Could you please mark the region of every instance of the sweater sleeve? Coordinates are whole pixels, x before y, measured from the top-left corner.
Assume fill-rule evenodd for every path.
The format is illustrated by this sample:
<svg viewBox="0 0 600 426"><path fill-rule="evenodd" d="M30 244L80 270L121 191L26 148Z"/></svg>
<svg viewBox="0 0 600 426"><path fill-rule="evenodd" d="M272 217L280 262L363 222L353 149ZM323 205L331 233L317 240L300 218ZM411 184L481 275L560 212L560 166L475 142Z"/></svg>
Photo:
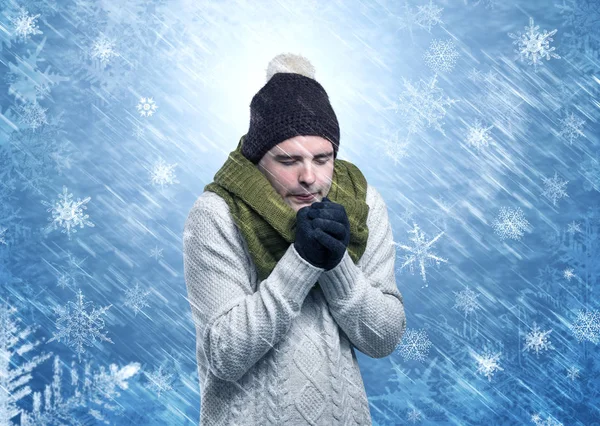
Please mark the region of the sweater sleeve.
<svg viewBox="0 0 600 426"><path fill-rule="evenodd" d="M395 248L386 206L381 195L371 186L374 202L369 211L367 222L369 233L366 250L356 266L347 250L342 260L336 267L328 271L324 271L319 280L333 317L355 347L365 354L373 358L380 358L390 355L398 345L404 333L406 325L403 297L397 288L394 271L395 259Z"/></svg>
<svg viewBox="0 0 600 426"><path fill-rule="evenodd" d="M262 281L254 293L251 286L250 261L234 222L216 211L195 206L191 211L186 221L184 233L184 274L190 303L199 341L206 356L210 369L214 375L224 380L237 381L287 333L294 318L299 315L303 301L323 270L310 264L300 257L292 243L266 280Z"/></svg>

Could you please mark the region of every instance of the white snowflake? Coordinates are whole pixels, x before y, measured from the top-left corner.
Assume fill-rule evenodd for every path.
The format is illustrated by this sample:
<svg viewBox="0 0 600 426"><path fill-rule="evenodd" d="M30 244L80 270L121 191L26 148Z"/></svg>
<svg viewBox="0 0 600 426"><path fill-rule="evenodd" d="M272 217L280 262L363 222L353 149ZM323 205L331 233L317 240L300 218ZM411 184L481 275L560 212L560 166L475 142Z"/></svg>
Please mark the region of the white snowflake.
<svg viewBox="0 0 600 426"><path fill-rule="evenodd" d="M424 55L425 62L434 72L439 73L448 72L453 69L460 55L456 49L453 41L449 39L447 40L433 40L430 45L429 50Z"/></svg>
<svg viewBox="0 0 600 426"><path fill-rule="evenodd" d="M149 117L152 116L158 107L155 103L153 99L154 98L148 98L142 97L139 102L137 106L137 109L141 116L145 117Z"/></svg>
<svg viewBox="0 0 600 426"><path fill-rule="evenodd" d="M63 227L62 233L67 233L70 239L71 233L77 233L76 226L82 227L87 226L92 227L96 226L89 220L89 215L83 213L87 208L86 203L90 201L91 197L88 197L83 200L79 198L74 202L72 199L74 194L68 193L67 186L63 186L63 192L59 196L59 200L51 204L45 201L41 201L43 205L50 207L46 210L52 213L52 217L48 220L53 221L49 227L56 229Z"/></svg>
<svg viewBox="0 0 600 426"><path fill-rule="evenodd" d="M81 355L85 350L84 346L92 346L97 339L105 342L114 343L103 333L104 321L102 317L112 305L97 309L92 302L84 302L84 297L80 288L79 290L76 303L70 301L63 307L58 307L54 309L58 317L56 324L58 330L47 343L57 340L65 339L65 343L74 348L78 354L78 358L81 362Z"/></svg>
<svg viewBox="0 0 600 426"><path fill-rule="evenodd" d="M414 235L408 239L412 242L412 246L410 246L394 243L396 245L410 253L404 256L404 262L400 267L401 270L408 265L412 274L416 264L419 267L421 276L424 282L427 282L426 277L426 265L431 263L433 261L437 267L442 262L447 263L446 259L441 258L430 252L432 246L445 232L440 232L437 236L428 242L426 241L424 232L422 232L417 224L413 222L413 229L407 232Z"/></svg>
<svg viewBox="0 0 600 426"><path fill-rule="evenodd" d="M575 233L579 233L583 232L581 230L580 224L574 221L573 221L568 225L567 232L570 233L572 235L574 235Z"/></svg>
<svg viewBox="0 0 600 426"><path fill-rule="evenodd" d="M177 163L173 164L166 164L163 159L159 159L154 165L151 174L151 178L152 184L156 185L160 185L162 190L167 185L171 185L175 183L179 183L175 176L174 169L177 165Z"/></svg>
<svg viewBox="0 0 600 426"><path fill-rule="evenodd" d="M445 134L442 128L443 122L447 112L447 108L458 101L445 96L443 91L436 86L437 82L437 75L434 75L428 83L422 80L415 84L403 78L404 91L399 97L399 102L393 104L391 108L400 115L402 122L409 134L415 133L432 127L444 134Z"/></svg>
<svg viewBox="0 0 600 426"><path fill-rule="evenodd" d="M569 181L564 181L558 178L556 171L553 178L543 178L544 184L544 190L542 195L551 200L554 206L556 206L559 199L564 197L568 197L565 187Z"/></svg>
<svg viewBox="0 0 600 426"><path fill-rule="evenodd" d="M580 372L579 368L575 367L576 366L572 366L567 369L567 376L570 380L574 381L575 379L579 377L579 372Z"/></svg>
<svg viewBox="0 0 600 426"><path fill-rule="evenodd" d="M585 136L582 131L585 121L579 118L570 112L566 117L560 120L561 124L561 130L558 135L564 138L572 145L575 140L581 136Z"/></svg>
<svg viewBox="0 0 600 426"><path fill-rule="evenodd" d="M552 329L545 331L541 331L535 322L534 322L532 331L528 332L525 337L526 341L523 351L535 350L536 354L536 357L539 357L539 352L545 350L554 349L550 341L548 336L552 331Z"/></svg>
<svg viewBox="0 0 600 426"><path fill-rule="evenodd" d="M501 207L500 211L498 216L493 224L495 231L500 237L502 239L509 238L519 240L524 235L524 231L530 227L529 223L525 218L521 209L519 208L514 209L509 207Z"/></svg>
<svg viewBox="0 0 600 426"><path fill-rule="evenodd" d="M1 228L0 226L0 244L8 245L7 244L5 238L5 234L7 230L7 228Z"/></svg>
<svg viewBox="0 0 600 426"><path fill-rule="evenodd" d="M513 44L517 46L516 51L520 59L526 58L529 64L533 64L537 72L537 64L543 64L542 59L550 60L550 58L560 59L559 55L554 53L555 47L550 47L549 42L553 41L552 37L557 31L556 29L548 33L546 29L541 35L539 31L539 26L534 26L534 21L531 16L529 19L529 26L525 27L526 32L522 34L519 30L516 35L512 33L508 34L510 38L514 39Z"/></svg>
<svg viewBox="0 0 600 426"><path fill-rule="evenodd" d="M103 65L106 65L112 57L120 56L115 50L115 45L114 41L110 39L103 35L100 35L94 42L92 47L91 54L92 58L96 58L100 60Z"/></svg>
<svg viewBox="0 0 600 426"><path fill-rule="evenodd" d="M124 305L133 309L134 313L134 316L137 316L137 313L141 311L144 307L149 307L149 304L147 302L147 297L151 292L141 290L137 281L134 288L129 288L126 292L126 301Z"/></svg>
<svg viewBox="0 0 600 426"><path fill-rule="evenodd" d="M586 311L580 310L575 321L570 327L575 336L580 343L585 340L587 340L595 344L598 344L600 336L600 311Z"/></svg>
<svg viewBox="0 0 600 426"><path fill-rule="evenodd" d="M463 311L466 316L471 313L480 308L478 304L476 299L479 295L474 292L467 287L467 288L457 293L453 292L456 296L456 303L454 307L459 309Z"/></svg>
<svg viewBox="0 0 600 426"><path fill-rule="evenodd" d="M477 373L481 374L487 377L489 382L496 371L503 371L504 369L498 365L498 361L501 355L500 353L493 353L487 349L483 355L475 355L476 360L478 365Z"/></svg>
<svg viewBox="0 0 600 426"><path fill-rule="evenodd" d="M133 136L138 140L142 139L145 135L145 129L138 123L136 123L134 129L132 133L132 137Z"/></svg>
<svg viewBox="0 0 600 426"><path fill-rule="evenodd" d="M14 28L14 33L20 40L25 41L33 35L39 34L43 34L43 32L39 30L36 20L40 17L40 14L34 15L30 15L25 9L21 8L19 15L15 18L11 18Z"/></svg>
<svg viewBox="0 0 600 426"><path fill-rule="evenodd" d="M414 408L409 411L408 414L407 418L410 422L415 423L422 420L422 413Z"/></svg>
<svg viewBox="0 0 600 426"><path fill-rule="evenodd" d="M21 124L33 130L37 129L45 124L48 124L46 113L47 109L42 107L36 102L34 102L21 105L19 105L16 112L19 116L19 120Z"/></svg>
<svg viewBox="0 0 600 426"><path fill-rule="evenodd" d="M79 282L79 278L83 276L89 276L83 269L81 266L86 259L80 260L74 256L73 256L71 252L67 252L68 260L67 267L62 269L59 275L58 280L58 286L62 288L68 288L74 291L78 286Z"/></svg>
<svg viewBox="0 0 600 426"><path fill-rule="evenodd" d="M163 257L162 253L163 251L162 247L160 250L156 245L154 248L150 250L150 257L151 257L158 261L158 259Z"/></svg>
<svg viewBox="0 0 600 426"><path fill-rule="evenodd" d="M397 349L405 360L411 359L415 360L424 361L426 356L428 356L429 349L432 345L431 341L428 338L425 330L413 330L407 329Z"/></svg>
<svg viewBox="0 0 600 426"><path fill-rule="evenodd" d="M566 268L563 272L563 277L569 281L569 283L574 276L575 276L574 271L572 268Z"/></svg>
<svg viewBox="0 0 600 426"><path fill-rule="evenodd" d="M473 147L479 151L483 148L493 143L493 141L489 133L489 131L495 126L484 127L480 120L475 120L474 125L468 127L467 144Z"/></svg>
<svg viewBox="0 0 600 426"><path fill-rule="evenodd" d="M168 373L163 370L163 366L161 366L156 370L149 373L144 372L149 381L147 388L157 392L157 396L160 397L161 393L167 391L172 390L172 386L173 374Z"/></svg>

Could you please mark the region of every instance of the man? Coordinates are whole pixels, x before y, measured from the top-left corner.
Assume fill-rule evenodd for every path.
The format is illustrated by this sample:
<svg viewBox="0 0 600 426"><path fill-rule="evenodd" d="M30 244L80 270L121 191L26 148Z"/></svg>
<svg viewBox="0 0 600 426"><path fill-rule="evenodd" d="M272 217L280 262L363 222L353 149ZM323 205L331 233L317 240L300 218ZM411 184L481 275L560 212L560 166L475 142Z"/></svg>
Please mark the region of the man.
<svg viewBox="0 0 600 426"><path fill-rule="evenodd" d="M267 84L252 98L250 128L194 205L185 223L184 256L185 278L196 330L197 354L201 392L201 425L371 425L369 406L354 348L376 359L390 355L398 345L406 326L403 299L397 288L394 273L395 250L385 202L353 163L337 159L340 130L324 88L314 79L314 69L304 57L284 53L272 59L267 70Z"/></svg>

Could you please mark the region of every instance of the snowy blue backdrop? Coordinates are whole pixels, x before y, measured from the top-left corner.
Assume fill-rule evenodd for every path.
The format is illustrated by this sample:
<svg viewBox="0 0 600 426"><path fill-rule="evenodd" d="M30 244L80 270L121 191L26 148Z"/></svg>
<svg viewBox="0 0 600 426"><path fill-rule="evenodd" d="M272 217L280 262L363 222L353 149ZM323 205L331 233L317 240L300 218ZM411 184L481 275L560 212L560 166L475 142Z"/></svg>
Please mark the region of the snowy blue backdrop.
<svg viewBox="0 0 600 426"><path fill-rule="evenodd" d="M340 158L354 162L386 199L397 251L397 284L405 300L407 330L396 351L389 357L374 360L357 351L375 425L600 425L600 79L600 2L593 0L366 0L362 1L232 0L0 0L0 425L198 425L200 397L195 355L195 332L183 276L182 227L192 205L249 127L249 101L265 82L266 65L276 54L290 52L305 55L316 67L316 77L327 90L341 125Z"/></svg>

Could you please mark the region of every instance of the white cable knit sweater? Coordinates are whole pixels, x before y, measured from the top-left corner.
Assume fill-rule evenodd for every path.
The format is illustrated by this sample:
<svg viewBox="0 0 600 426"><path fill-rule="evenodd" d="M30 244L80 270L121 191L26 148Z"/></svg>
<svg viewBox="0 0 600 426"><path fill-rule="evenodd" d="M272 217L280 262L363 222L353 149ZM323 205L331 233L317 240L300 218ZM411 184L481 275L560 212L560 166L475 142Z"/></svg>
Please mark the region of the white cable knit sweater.
<svg viewBox="0 0 600 426"><path fill-rule="evenodd" d="M302 258L291 244L268 278L258 283L255 267L241 233L236 226L225 201L215 193L206 191L197 199L185 223L184 240L184 267L186 284L196 330L197 357L201 394L200 426L265 425L284 425L288 426L371 425L370 410L354 348L373 358L389 356L398 345L406 327L403 297L397 288L394 271L395 255L392 232L385 203L378 191L368 185L366 199L369 209L367 223L369 234L365 252L356 266L347 251L339 265L329 271L313 266ZM322 288L312 288L318 279Z"/></svg>

